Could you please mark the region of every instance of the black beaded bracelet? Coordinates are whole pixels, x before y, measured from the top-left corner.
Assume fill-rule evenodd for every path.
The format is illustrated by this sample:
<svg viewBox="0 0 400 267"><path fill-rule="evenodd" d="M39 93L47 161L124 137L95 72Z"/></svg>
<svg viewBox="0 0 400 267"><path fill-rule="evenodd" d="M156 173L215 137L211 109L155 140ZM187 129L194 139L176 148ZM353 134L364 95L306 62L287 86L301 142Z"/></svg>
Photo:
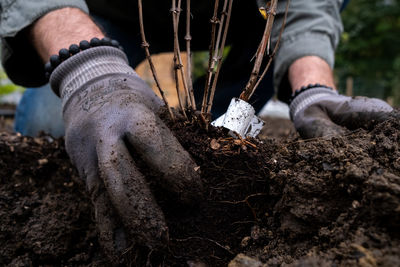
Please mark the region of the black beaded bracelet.
<svg viewBox="0 0 400 267"><path fill-rule="evenodd" d="M320 87L328 89L333 90L333 88L325 85L322 85L318 83L316 84L310 84L307 86L303 86L299 89L295 90L295 91L291 96L289 100L289 105L293 100L293 99L297 97L300 94L310 89L311 89L315 88Z"/></svg>
<svg viewBox="0 0 400 267"><path fill-rule="evenodd" d="M64 48L60 49L58 54L51 56L48 62L44 66L46 78L48 80L50 76L54 69L64 61L73 56L77 54L81 51L100 46L110 46L121 49L123 52L123 48L120 45L118 41L105 37L101 39L95 37L90 40L90 42L86 40L82 40L79 45L75 44L70 45L69 49Z"/></svg>

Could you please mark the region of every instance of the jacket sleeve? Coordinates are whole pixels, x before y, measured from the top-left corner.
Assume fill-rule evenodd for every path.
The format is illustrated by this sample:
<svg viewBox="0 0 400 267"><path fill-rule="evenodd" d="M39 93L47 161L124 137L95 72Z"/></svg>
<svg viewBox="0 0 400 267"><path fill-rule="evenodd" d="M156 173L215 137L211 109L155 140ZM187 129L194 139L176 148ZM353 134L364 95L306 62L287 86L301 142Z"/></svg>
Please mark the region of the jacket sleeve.
<svg viewBox="0 0 400 267"><path fill-rule="evenodd" d="M292 0L289 9L285 29L282 35L279 49L275 57L274 68L274 83L280 100L287 101L291 94L291 88L287 76L289 66L296 60L302 57L311 55L320 57L324 60L333 68L335 50L339 42L343 28L340 14L340 10L343 0L327 0L323 1L319 0ZM279 1L276 18L273 28L272 48L277 41L285 12L286 1Z"/></svg>
<svg viewBox="0 0 400 267"><path fill-rule="evenodd" d="M44 72L43 63L25 35L24 30L36 20L50 11L66 7L77 7L88 14L88 8L84 0L0 0L0 27L1 49L1 62L8 76L14 83L28 87L35 87L40 86L46 83Z"/></svg>

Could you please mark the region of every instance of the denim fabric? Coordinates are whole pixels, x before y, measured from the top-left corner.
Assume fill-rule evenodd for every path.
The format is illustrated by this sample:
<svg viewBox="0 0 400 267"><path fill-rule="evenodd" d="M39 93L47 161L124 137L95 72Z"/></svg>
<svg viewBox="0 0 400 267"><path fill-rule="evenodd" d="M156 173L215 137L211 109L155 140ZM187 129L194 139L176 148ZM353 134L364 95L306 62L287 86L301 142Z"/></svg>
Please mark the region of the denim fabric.
<svg viewBox="0 0 400 267"><path fill-rule="evenodd" d="M36 136L42 131L50 134L55 137L59 137L64 135L64 128L62 119L61 104L61 99L55 95L48 84L39 88L27 88L17 108L15 120L15 131L19 132L24 135L32 136Z"/></svg>

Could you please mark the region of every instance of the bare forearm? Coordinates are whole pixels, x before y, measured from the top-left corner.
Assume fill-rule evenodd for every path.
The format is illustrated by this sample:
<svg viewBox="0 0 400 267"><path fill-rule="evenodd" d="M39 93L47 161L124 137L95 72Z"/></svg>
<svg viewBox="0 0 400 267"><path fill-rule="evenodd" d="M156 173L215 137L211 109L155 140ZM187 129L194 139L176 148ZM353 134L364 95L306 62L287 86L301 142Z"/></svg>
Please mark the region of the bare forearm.
<svg viewBox="0 0 400 267"><path fill-rule="evenodd" d="M43 61L44 62L48 61L51 55L56 54L62 48L67 48L72 44L79 44L80 41L85 40L89 40L94 37L102 38L104 35L100 29L91 19L87 14L76 8L65 8L56 10L49 13L42 17L32 25L30 32L30 36L34 46L38 52Z"/></svg>
<svg viewBox="0 0 400 267"><path fill-rule="evenodd" d="M303 86L306 86L310 84L319 84L328 86L336 89L334 82L333 76L333 72L330 66L322 59L318 57L314 56L307 56L299 59L293 62L289 69L289 79L293 92Z"/></svg>

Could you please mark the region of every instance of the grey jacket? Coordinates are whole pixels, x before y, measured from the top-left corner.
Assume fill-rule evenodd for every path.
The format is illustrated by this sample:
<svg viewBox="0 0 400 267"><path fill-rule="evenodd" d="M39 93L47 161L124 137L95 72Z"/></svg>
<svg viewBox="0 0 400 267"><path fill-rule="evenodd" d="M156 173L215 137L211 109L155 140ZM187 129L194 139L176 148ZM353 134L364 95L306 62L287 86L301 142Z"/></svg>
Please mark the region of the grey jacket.
<svg viewBox="0 0 400 267"><path fill-rule="evenodd" d="M86 12L93 11L99 14L105 14L109 17L127 23L133 23L132 10L136 5L136 1L111 0L0 0L0 35L2 42L2 64L10 78L16 83L26 86L38 86L45 83L43 72L43 64L31 46L24 33L24 29L43 15L53 10L65 7L76 7ZM304 56L311 55L319 56L333 67L334 63L334 52L338 44L342 30L342 25L340 15L340 8L343 0L292 0L289 10L286 27L281 42L279 51L275 58L274 73L275 88L287 86L287 69L293 61ZM286 1L280 0L278 6L278 12L274 26L273 45L277 39L285 8ZM208 9L207 4L214 2L210 1L194 1L193 11L198 4L200 9ZM157 6L157 0L152 4L148 5Z"/></svg>

